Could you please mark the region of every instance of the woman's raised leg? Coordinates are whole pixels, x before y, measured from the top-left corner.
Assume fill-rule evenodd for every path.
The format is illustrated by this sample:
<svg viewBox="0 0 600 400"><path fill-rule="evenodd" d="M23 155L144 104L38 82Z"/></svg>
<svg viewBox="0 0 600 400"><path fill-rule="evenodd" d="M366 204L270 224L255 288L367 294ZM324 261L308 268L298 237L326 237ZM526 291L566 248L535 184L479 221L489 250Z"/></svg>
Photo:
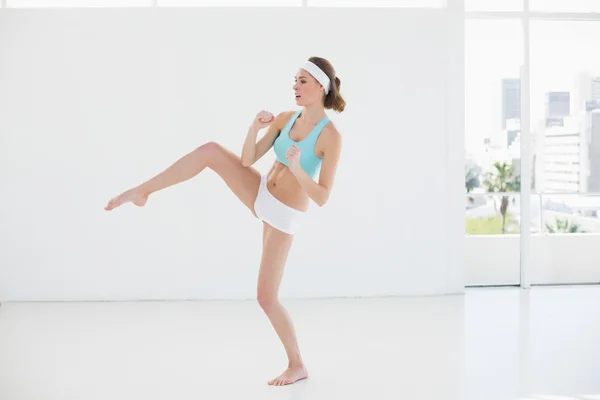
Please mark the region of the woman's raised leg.
<svg viewBox="0 0 600 400"><path fill-rule="evenodd" d="M104 210L109 211L129 201L139 206L145 205L149 196L158 191L190 179L198 174L207 167L215 171L233 192L251 211L255 216L254 204L259 188L261 177L259 172L254 167L244 167L239 156L215 142L208 142L182 157L162 172L138 186L130 189L110 200Z"/></svg>

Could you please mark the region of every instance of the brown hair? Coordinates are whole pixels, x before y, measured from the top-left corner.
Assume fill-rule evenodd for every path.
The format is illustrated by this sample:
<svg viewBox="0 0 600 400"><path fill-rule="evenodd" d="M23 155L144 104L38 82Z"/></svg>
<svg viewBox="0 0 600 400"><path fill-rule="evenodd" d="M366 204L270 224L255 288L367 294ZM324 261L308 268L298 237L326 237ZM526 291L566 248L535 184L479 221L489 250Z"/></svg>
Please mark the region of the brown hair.
<svg viewBox="0 0 600 400"><path fill-rule="evenodd" d="M335 70L329 61L320 57L310 57L309 60L316 65L329 77L331 84L331 89L324 99L324 107L327 109L332 109L340 114L345 109L346 103L340 93L341 81L336 75Z"/></svg>

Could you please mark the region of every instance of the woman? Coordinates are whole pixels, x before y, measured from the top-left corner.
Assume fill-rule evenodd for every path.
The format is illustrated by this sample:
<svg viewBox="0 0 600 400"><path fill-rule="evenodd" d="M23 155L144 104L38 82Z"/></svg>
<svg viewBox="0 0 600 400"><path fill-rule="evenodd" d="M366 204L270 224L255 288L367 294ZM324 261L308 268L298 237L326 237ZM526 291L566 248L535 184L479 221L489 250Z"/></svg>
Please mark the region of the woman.
<svg viewBox="0 0 600 400"><path fill-rule="evenodd" d="M311 200L321 207L328 201L333 185L341 149L341 136L326 115L325 108L343 112L346 103L340 94L340 81L329 61L319 57L310 57L297 72L293 88L297 105L302 106L301 110L283 112L275 117L270 112L260 111L250 127L243 146L241 158L214 142L206 143L180 159L160 174L112 199L105 208L107 212L129 201L143 207L152 193L194 177L207 167L215 171L233 192L263 224L263 248L257 288L257 300L268 317L285 348L289 362L288 367L281 375L268 382L271 385L286 385L308 377L300 352L293 324L286 310L279 301L278 292L286 261L297 225L303 218ZM262 176L252 165L266 153L273 146L277 159L266 176ZM260 129L268 127L267 133L257 142L257 135ZM320 166L318 183L313 179Z"/></svg>

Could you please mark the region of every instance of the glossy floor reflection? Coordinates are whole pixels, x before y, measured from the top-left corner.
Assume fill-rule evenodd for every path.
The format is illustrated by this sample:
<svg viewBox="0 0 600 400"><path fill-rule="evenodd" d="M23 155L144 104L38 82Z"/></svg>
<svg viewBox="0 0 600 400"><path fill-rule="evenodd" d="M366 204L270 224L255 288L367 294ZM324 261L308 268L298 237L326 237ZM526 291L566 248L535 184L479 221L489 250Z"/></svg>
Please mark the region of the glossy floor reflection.
<svg viewBox="0 0 600 400"><path fill-rule="evenodd" d="M12 400L97 399L292 399L388 399L485 400L502 399L571 400L575 399L600 400L600 286L518 289L468 289L464 296L357 299L282 300L295 321L303 354L309 370L310 379L285 387L269 387L266 382L283 371L286 365L285 354L273 329L255 301L79 303L4 303L0 309L0 399Z"/></svg>

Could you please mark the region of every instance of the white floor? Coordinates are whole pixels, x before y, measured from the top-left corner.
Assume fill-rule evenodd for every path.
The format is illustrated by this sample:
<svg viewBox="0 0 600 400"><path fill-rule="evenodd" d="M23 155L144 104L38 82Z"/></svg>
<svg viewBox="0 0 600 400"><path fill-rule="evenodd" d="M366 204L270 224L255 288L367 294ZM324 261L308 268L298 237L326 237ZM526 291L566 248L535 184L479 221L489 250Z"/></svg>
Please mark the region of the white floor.
<svg viewBox="0 0 600 400"><path fill-rule="evenodd" d="M362 299L284 300L298 331L301 349L309 370L309 379L284 387L270 387L265 382L283 371L286 365L285 354L265 315L255 301L205 302L52 303L3 303L0 309L0 400L88 400L281 399L289 400L346 399L474 400L515 399L600 399L600 286L581 287L471 289L463 296Z"/></svg>

